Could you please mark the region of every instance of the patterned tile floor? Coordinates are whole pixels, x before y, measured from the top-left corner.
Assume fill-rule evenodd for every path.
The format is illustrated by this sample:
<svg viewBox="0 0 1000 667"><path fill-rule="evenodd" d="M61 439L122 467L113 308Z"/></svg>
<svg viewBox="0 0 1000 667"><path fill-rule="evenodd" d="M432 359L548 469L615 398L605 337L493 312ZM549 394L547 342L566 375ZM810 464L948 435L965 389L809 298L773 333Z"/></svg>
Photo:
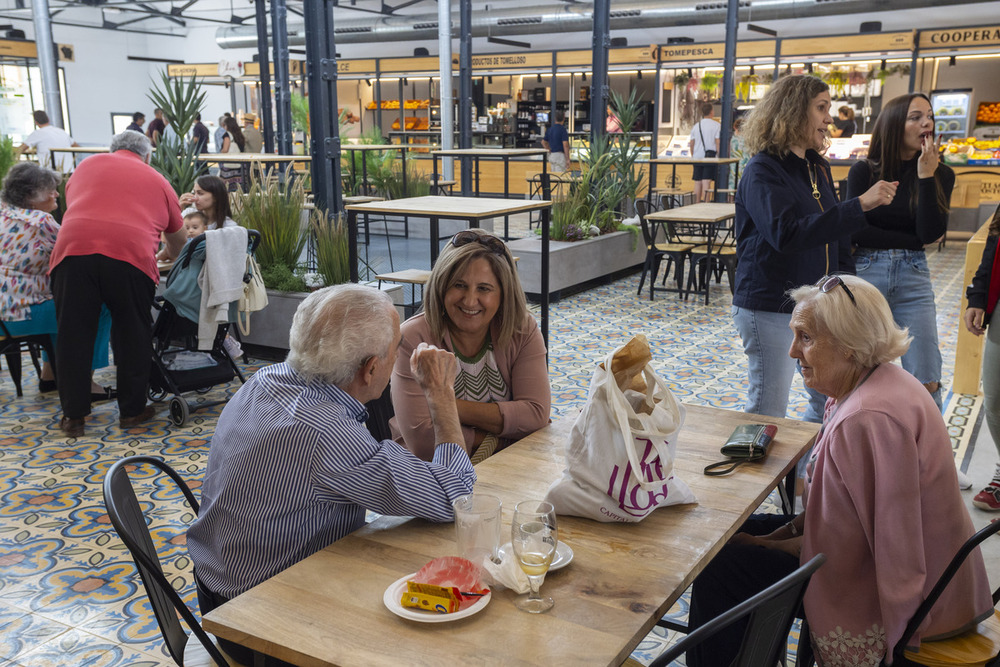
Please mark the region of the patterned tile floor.
<svg viewBox="0 0 1000 667"><path fill-rule="evenodd" d="M183 428L172 427L162 406L149 430L119 430L115 404L96 404L84 437L68 440L58 431L59 405L55 394L37 395L33 370L24 377L25 396L19 399L6 372L0 373L0 654L0 665L31 667L49 665L171 665L130 559L111 529L103 507L101 485L105 472L115 459L134 454L160 455L197 486L203 472L209 443L221 406L195 412ZM566 414L584 401L593 365L635 333L645 333L653 346L656 366L682 401L740 409L746 389L742 351L729 320L730 296L724 286L713 287L711 305L681 301L674 295L658 295L655 301L636 296L637 274L565 298L551 308L551 369L554 413ZM174 583L195 607L183 527L191 518L166 486L154 489L152 499L167 501L153 513L153 532ZM939 301L938 319L948 387L953 364L963 252L962 244L953 243L943 252L928 253ZM949 415L957 455L961 461L978 408L972 397L951 397ZM632 657L645 664L671 640L655 631L637 649ZM236 390L236 384L214 388L196 401L224 398ZM804 395L799 384L790 411L792 417L804 411ZM104 369L96 378L105 384L114 382L112 371ZM670 614L682 618L687 612L684 598Z"/></svg>

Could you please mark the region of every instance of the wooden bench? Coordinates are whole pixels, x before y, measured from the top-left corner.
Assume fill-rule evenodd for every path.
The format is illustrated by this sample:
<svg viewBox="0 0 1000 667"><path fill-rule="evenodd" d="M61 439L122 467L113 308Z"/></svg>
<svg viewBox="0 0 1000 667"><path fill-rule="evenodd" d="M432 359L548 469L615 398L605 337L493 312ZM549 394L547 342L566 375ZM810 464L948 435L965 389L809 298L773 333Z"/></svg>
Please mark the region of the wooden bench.
<svg viewBox="0 0 1000 667"><path fill-rule="evenodd" d="M432 175L429 179L432 188L432 192L437 195L442 195L449 196L453 193L453 189L457 182L456 180L447 180L439 177L436 181Z"/></svg>
<svg viewBox="0 0 1000 667"><path fill-rule="evenodd" d="M398 271L378 274L374 277L379 281L379 287L383 281L406 284L411 285L411 302L403 304L405 317L415 314L422 304L422 297L423 287L429 279L431 271L422 269L409 268ZM421 299L417 301L416 296L418 286L420 287Z"/></svg>

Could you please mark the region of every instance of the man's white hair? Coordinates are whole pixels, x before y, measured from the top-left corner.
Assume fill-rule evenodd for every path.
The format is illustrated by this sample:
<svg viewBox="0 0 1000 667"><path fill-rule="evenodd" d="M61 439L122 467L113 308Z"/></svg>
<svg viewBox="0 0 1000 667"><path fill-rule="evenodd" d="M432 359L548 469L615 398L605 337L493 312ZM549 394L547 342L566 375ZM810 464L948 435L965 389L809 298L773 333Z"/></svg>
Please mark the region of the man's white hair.
<svg viewBox="0 0 1000 667"><path fill-rule="evenodd" d="M371 357L386 358L394 337L394 307L390 298L379 290L370 287L349 283L321 289L310 294L300 305L294 316L290 332L290 350L287 361L292 368L307 380L318 380L344 388L351 382L359 368Z"/></svg>
<svg viewBox="0 0 1000 667"><path fill-rule="evenodd" d="M147 161L152 151L152 147L148 138L140 132L127 130L113 136L110 145L110 152L115 152L119 150L128 150L138 155L145 161Z"/></svg>

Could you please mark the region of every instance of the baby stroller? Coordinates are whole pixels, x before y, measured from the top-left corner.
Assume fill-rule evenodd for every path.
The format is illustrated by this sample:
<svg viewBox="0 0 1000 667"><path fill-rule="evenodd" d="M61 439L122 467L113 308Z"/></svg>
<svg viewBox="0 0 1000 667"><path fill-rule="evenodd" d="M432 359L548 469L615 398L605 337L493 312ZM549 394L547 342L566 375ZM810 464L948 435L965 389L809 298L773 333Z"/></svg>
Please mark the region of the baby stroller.
<svg viewBox="0 0 1000 667"><path fill-rule="evenodd" d="M205 261L205 233L188 242L168 275L163 297L158 297L154 306L158 311L153 327L153 349L148 398L159 403L170 393L169 418L177 426L183 426L192 411L222 404L224 400L203 402L193 408L181 394L189 392L205 393L214 386L227 383L238 377L241 383L245 382L244 376L225 348L224 343L231 323L218 324L210 350L198 350L198 322L190 318L198 318L196 306L192 311L192 302L200 304L201 292L196 279ZM255 230L248 230L248 253L254 253L261 235ZM250 280L246 273L243 277L244 284ZM235 305L231 305L230 313L234 313Z"/></svg>

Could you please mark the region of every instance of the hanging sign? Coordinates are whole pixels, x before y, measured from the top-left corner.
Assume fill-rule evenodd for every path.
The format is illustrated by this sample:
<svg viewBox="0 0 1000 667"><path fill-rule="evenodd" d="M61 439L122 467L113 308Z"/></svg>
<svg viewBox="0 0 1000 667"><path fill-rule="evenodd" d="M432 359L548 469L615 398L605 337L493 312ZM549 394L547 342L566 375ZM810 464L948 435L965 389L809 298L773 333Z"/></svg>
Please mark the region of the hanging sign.
<svg viewBox="0 0 1000 667"><path fill-rule="evenodd" d="M243 76L245 72L245 67L243 61L224 60L219 60L218 69L218 76L223 77L231 77L235 78Z"/></svg>
<svg viewBox="0 0 1000 667"><path fill-rule="evenodd" d="M992 46L1000 45L1000 26L979 26L979 27L938 30L922 30L919 37L919 46L920 50L940 48L962 48Z"/></svg>

